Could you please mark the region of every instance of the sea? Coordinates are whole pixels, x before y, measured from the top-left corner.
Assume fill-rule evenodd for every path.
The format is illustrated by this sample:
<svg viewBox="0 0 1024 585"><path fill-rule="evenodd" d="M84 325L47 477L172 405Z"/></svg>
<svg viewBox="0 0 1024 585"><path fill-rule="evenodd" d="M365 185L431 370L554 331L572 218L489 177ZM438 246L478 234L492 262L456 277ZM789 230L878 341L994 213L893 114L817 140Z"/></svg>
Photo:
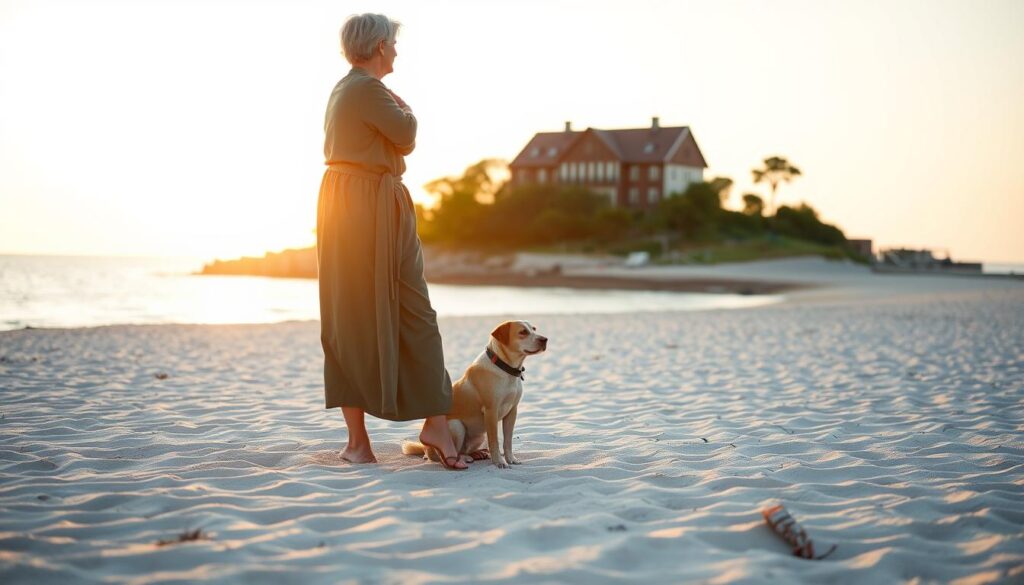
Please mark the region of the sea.
<svg viewBox="0 0 1024 585"><path fill-rule="evenodd" d="M197 276L204 262L193 258L164 258L0 255L0 329L88 327L121 324L193 323L198 324L259 323L320 319L317 280L238 276ZM743 308L780 302L781 295L743 295L621 290L585 290L562 288L533 288L429 284L430 299L439 316L495 315L526 318L546 314L592 314L649 311L683 311Z"/></svg>

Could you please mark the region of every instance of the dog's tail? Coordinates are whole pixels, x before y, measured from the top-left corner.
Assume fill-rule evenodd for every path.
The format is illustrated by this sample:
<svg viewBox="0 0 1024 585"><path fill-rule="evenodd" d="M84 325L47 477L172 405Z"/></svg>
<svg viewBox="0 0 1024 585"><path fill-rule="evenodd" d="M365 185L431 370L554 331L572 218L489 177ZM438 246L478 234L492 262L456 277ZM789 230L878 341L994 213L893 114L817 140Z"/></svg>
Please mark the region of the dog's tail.
<svg viewBox="0 0 1024 585"><path fill-rule="evenodd" d="M418 455L423 456L426 452L426 447L421 443L407 440L402 442L402 453L406 455Z"/></svg>

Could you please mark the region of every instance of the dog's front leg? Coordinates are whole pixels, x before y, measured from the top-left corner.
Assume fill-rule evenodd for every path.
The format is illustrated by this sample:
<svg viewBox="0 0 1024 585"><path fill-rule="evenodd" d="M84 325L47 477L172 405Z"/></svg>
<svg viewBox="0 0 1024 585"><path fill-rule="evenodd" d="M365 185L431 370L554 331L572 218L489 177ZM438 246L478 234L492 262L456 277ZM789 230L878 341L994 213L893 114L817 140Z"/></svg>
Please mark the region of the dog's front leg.
<svg viewBox="0 0 1024 585"><path fill-rule="evenodd" d="M513 455L512 442L514 427L517 415L517 406L513 406L509 413L503 419L504 459L510 464L519 464L522 462Z"/></svg>
<svg viewBox="0 0 1024 585"><path fill-rule="evenodd" d="M500 468L507 468L509 465L501 459L498 448L498 425L499 419L495 410L491 409L485 408L484 413L486 432L490 457L493 464Z"/></svg>

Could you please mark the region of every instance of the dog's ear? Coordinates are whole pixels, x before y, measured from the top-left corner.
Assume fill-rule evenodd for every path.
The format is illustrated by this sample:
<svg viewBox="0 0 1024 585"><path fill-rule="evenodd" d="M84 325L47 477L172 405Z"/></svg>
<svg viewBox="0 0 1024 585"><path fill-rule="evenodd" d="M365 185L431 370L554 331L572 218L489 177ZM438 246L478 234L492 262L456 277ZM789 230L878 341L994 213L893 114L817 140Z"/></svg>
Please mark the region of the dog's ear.
<svg viewBox="0 0 1024 585"><path fill-rule="evenodd" d="M509 344L512 322L506 321L499 325L491 332L491 336L504 346Z"/></svg>

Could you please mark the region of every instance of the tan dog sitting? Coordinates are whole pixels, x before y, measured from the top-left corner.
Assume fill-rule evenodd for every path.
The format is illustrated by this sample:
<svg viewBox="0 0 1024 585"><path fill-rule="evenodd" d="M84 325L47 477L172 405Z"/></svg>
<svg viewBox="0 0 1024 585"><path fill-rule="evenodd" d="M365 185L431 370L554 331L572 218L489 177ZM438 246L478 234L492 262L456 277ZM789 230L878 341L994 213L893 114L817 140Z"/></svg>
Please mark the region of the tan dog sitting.
<svg viewBox="0 0 1024 585"><path fill-rule="evenodd" d="M545 351L548 339L538 334L535 327L525 321L506 321L493 330L487 348L470 365L463 376L453 384L453 402L451 411L447 416L452 437L459 454L467 462L489 458L499 469L521 462L513 455L512 440L518 405L522 395L523 363L527 356ZM437 455L419 443L407 442L403 444L403 454L425 454L431 459L436 459ZM500 455L498 448L498 422L502 423L504 460Z"/></svg>

